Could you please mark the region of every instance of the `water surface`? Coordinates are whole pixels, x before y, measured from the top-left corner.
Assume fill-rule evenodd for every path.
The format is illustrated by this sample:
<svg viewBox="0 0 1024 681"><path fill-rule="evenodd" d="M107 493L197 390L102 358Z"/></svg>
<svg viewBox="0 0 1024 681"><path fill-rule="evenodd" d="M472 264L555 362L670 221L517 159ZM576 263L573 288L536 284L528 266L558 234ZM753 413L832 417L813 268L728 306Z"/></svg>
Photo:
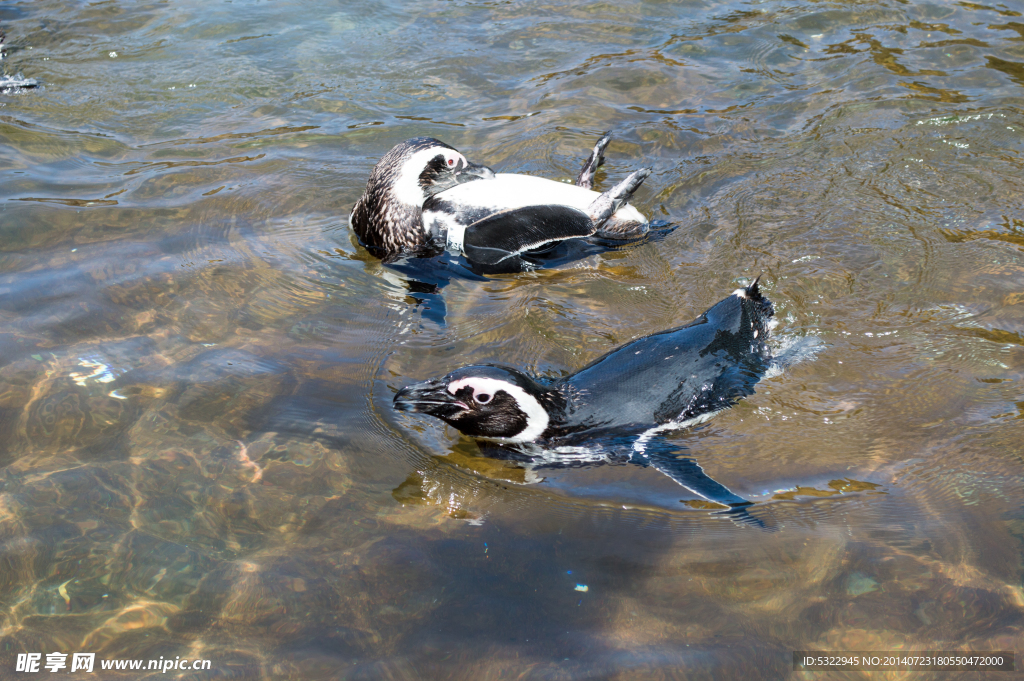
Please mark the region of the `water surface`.
<svg viewBox="0 0 1024 681"><path fill-rule="evenodd" d="M1021 650L1024 438L1024 8L1014 4L784 1L561 3L531 2L0 2L0 26L8 34L4 73L39 79L40 89L0 95L0 666L12 670L17 652L95 652L98 658L205 658L212 671L170 673L186 679L804 678L791 670L792 650ZM816 335L827 345L817 359L793 367L702 428L668 437L719 481L754 501L773 533L730 523L654 470L622 466L554 471L541 483L526 484L522 469L479 457L475 444L423 417L392 412L395 389L468 363L498 362L549 375L574 370L636 336L686 323L737 286L760 273L778 314L778 346ZM552 271L453 282L443 289L446 319L355 242L346 218L377 158L406 137L434 135L496 169L570 180L598 135L615 136L598 181L606 186L642 166L654 169L633 203L649 216L679 225L664 239Z"/></svg>

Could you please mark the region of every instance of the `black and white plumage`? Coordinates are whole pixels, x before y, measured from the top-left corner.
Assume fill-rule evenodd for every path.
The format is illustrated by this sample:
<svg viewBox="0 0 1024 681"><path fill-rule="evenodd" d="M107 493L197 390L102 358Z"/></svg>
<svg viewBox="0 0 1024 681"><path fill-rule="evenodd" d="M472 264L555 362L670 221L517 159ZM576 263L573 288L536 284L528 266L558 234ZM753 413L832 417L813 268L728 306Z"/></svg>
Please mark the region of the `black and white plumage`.
<svg viewBox="0 0 1024 681"><path fill-rule="evenodd" d="M651 170L638 170L603 194L591 190L595 172L602 163L609 138L605 135L595 146L574 185L521 174L494 173L490 168L471 163L454 148L433 138L416 138L395 146L374 166L364 193L356 203L350 217L352 227L368 250L387 260L406 254L435 254L443 249L461 255L480 272L515 272L538 267L538 255L574 240L632 241L647 234L649 222L627 202Z"/></svg>
<svg viewBox="0 0 1024 681"><path fill-rule="evenodd" d="M470 437L493 441L519 451L523 459L546 465L580 462L591 444L615 440L629 442L629 461L653 466L704 498L738 508L750 504L709 478L693 461L648 452L650 439L661 432L701 423L754 391L754 387L772 364L772 357L767 342L773 307L755 282L738 290L684 326L639 338L605 355L573 374L556 380L535 379L515 369L496 366L468 366L442 377L399 390L394 401L396 409L434 415Z"/></svg>

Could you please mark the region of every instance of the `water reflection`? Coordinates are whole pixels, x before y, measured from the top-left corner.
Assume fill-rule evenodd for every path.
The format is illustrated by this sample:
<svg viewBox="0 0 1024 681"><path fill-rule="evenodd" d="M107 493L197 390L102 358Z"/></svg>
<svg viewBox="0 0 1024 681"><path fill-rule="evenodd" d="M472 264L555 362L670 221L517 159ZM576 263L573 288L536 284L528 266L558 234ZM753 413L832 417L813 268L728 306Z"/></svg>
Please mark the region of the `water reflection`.
<svg viewBox="0 0 1024 681"><path fill-rule="evenodd" d="M1021 240L1021 12L1010 4L760 3L582 5L474 2L371 6L66 4L43 0L28 6L0 5L7 46L1 73L36 78L40 88L0 96L0 545L0 665L12 670L18 652L96 652L99 658L208 657L220 676L285 679L538 675L786 678L794 649L1019 649L1022 517L1020 423L1024 372ZM635 336L681 323L760 272L778 309L780 339L819 335L828 345L815 361L796 365L717 421L671 439L732 489L755 500L775 532L755 532L684 504L676 484L648 468L613 466L552 472L535 485L442 429L398 420L389 386L464 364L500 361L544 376L577 369ZM624 177L641 158L655 169L636 198L642 212L679 226L661 240L539 274L451 280L434 297L444 303L442 326L429 298L357 246L344 220L381 151L418 134L439 136L504 169L569 180L578 169L578 151L606 129L618 140L600 177Z"/></svg>

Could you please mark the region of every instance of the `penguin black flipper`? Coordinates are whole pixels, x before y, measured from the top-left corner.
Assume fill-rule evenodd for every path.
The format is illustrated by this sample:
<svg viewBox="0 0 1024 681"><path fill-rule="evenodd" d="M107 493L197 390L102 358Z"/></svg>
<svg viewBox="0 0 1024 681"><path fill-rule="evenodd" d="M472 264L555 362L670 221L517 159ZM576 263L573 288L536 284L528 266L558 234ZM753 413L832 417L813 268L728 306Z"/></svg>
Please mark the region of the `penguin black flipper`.
<svg viewBox="0 0 1024 681"><path fill-rule="evenodd" d="M482 219L466 227L463 239L463 251L469 260L482 265L499 266L525 253L539 250L561 241L592 236L596 230L591 218L581 210L566 205L536 205L502 211Z"/></svg>
<svg viewBox="0 0 1024 681"><path fill-rule="evenodd" d="M641 465L649 465L703 499L730 507L725 510L715 512L715 515L723 515L740 524L751 525L766 529L764 522L748 513L748 509L754 503L737 495L720 483L711 478L696 461L679 453L677 448L666 443L662 446L646 447L643 454L633 454L632 461Z"/></svg>

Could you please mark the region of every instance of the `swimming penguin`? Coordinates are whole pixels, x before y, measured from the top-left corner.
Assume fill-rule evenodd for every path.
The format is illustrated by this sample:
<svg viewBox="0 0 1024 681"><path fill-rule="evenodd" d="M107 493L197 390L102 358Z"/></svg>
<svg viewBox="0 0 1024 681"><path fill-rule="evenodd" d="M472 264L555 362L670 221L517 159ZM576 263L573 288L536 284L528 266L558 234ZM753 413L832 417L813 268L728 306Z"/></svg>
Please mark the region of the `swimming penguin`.
<svg viewBox="0 0 1024 681"><path fill-rule="evenodd" d="M657 433L702 423L750 393L773 362L767 342L773 307L755 282L738 290L684 326L639 338L601 357L572 375L553 380L533 378L515 369L488 365L463 367L441 378L402 388L393 399L396 410L425 413L443 420L466 435L516 450L519 458L543 465L572 462L597 463L608 459L608 451L599 444L616 440L629 443L628 462L653 466L700 496L738 509L751 504L705 475L697 464L648 446ZM595 454L591 461L586 459L588 451ZM587 449L596 442L598 449Z"/></svg>
<svg viewBox="0 0 1024 681"><path fill-rule="evenodd" d="M568 242L586 240L632 241L645 235L650 228L647 219L627 202L651 171L647 169L637 170L604 194L591 191L594 177L610 139L607 134L598 141L573 185L521 174L494 173L490 168L470 162L454 148L434 138L418 137L399 144L382 157L372 171L365 190L351 212L350 223L363 244L376 255L388 261L404 254L435 255L444 249L464 256L473 270L483 273L516 272L543 266L544 254Z"/></svg>

